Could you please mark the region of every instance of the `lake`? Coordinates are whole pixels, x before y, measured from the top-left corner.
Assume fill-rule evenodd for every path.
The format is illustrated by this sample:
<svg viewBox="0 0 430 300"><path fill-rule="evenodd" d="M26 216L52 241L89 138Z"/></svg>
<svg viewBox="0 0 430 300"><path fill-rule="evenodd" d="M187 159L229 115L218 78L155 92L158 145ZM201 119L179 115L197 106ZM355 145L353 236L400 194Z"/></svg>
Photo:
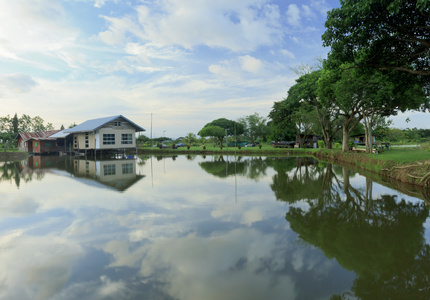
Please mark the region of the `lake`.
<svg viewBox="0 0 430 300"><path fill-rule="evenodd" d="M379 184L349 169L304 157L183 156L141 156L135 159L86 160L69 157L31 157L25 161L0 163L0 299L184 299L188 300L245 299L430 299L430 228L429 211L424 201Z"/></svg>

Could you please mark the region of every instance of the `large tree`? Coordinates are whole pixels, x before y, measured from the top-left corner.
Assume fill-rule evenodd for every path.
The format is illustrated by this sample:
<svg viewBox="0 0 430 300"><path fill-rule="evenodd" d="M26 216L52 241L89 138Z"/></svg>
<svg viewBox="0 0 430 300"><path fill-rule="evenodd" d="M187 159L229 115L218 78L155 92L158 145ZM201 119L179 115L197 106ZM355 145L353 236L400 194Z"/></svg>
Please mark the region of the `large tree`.
<svg viewBox="0 0 430 300"><path fill-rule="evenodd" d="M354 61L354 67L368 67L380 69L390 69L420 75L429 85L430 81L430 1L425 0L340 0L341 6L328 12L327 20L325 24L326 30L322 37L324 46L331 46L330 56L335 59L331 61Z"/></svg>
<svg viewBox="0 0 430 300"><path fill-rule="evenodd" d="M295 139L295 133L293 121L291 119L291 115L294 110L288 103L287 105L286 99L282 99L284 100L274 102L272 109L268 116L271 120L267 123L271 128L272 139L276 141L291 141Z"/></svg>
<svg viewBox="0 0 430 300"><path fill-rule="evenodd" d="M225 129L218 126L210 125L204 127L199 131L198 135L202 137L210 137L214 139L219 141L220 145L222 145L222 142L225 135Z"/></svg>
<svg viewBox="0 0 430 300"><path fill-rule="evenodd" d="M325 98L319 97L318 92L318 81L323 71L321 69L307 74L302 75L299 79L296 80L296 84L292 87L290 89L288 93L290 98L294 98L298 101L302 103L301 106L304 104L311 105L315 110L320 129L323 135L327 148L331 149L334 137L341 128L341 124L339 121L339 115L338 108L330 101L324 101Z"/></svg>
<svg viewBox="0 0 430 300"><path fill-rule="evenodd" d="M259 113L254 113L254 114L242 117L243 118L238 119L238 123L243 124L241 125L245 128L244 133L247 139L250 139L252 143L253 141L254 143L257 138L262 138L264 141L269 133L269 128L267 124L267 120L263 117L258 114Z"/></svg>
<svg viewBox="0 0 430 300"><path fill-rule="evenodd" d="M342 147L343 151L348 151L349 145L349 135L359 121L363 120L365 127L367 152L372 151L372 134L373 120L378 117L383 116L387 116L395 114L399 111L404 111L408 109L419 109L428 105L428 99L421 81L417 76L409 73L401 73L391 70L363 69L351 68L352 63L343 63L339 68L331 69L325 69L319 81L319 87L318 94L323 101L330 102L339 109L339 115L343 117L343 128L342 132L343 140ZM403 84L398 84L393 81L398 80Z"/></svg>
<svg viewBox="0 0 430 300"><path fill-rule="evenodd" d="M204 137L214 137L218 138L221 144L224 137L231 135L240 135L244 133L244 126L241 124L232 120L229 120L225 118L220 118L206 124L198 134L199 136ZM224 129L222 134L219 128ZM207 127L211 127L208 130ZM213 127L219 127L217 128L211 128Z"/></svg>

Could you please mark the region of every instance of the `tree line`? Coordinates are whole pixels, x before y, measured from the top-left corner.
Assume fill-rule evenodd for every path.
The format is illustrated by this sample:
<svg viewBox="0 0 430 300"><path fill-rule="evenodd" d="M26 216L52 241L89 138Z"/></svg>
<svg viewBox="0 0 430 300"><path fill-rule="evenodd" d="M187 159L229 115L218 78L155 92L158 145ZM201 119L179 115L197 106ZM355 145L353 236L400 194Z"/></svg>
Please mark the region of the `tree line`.
<svg viewBox="0 0 430 300"><path fill-rule="evenodd" d="M4 141L13 141L18 133L23 132L36 132L41 131L54 130L52 123L47 123L39 116L32 117L26 114L22 114L20 118L16 113L12 118L8 115L0 118L0 139Z"/></svg>
<svg viewBox="0 0 430 300"><path fill-rule="evenodd" d="M412 1L374 0L343 0L340 7L329 12L325 25L326 31L322 37L324 46L332 47L327 58L317 67L300 68L301 73L295 84L288 91L288 95L281 101L275 102L269 115L276 138L282 140L294 134L298 136L311 134L317 130L322 134L327 148L332 148L334 138L341 132L343 152L349 150L349 136L362 123L365 135L367 152L372 152L373 131L380 120L407 110L428 110L430 106L429 96L430 84L430 45L428 32L430 32L430 2L417 0Z"/></svg>

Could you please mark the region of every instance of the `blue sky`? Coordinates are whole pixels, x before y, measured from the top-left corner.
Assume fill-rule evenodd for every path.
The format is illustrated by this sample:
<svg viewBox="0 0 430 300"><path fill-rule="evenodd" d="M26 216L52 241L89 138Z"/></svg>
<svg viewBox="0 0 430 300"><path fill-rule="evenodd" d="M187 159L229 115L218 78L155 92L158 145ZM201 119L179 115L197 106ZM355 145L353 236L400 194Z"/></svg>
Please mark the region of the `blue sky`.
<svg viewBox="0 0 430 300"><path fill-rule="evenodd" d="M89 119L121 114L145 128L149 137L152 117L152 136L182 137L190 132L196 134L208 122L222 117L234 120L256 112L266 118L274 102L282 100L298 76L290 69L303 64L314 65L318 57L325 58L329 49L322 47L321 38L327 11L340 5L338 0L286 0L282 1L258 0L151 0L131 1L109 0L13 0L0 3L0 104L1 116L19 114L38 115L57 128ZM394 118L394 127L409 127L430 128L419 118L427 115L415 113ZM412 120L409 124L402 122L407 116Z"/></svg>

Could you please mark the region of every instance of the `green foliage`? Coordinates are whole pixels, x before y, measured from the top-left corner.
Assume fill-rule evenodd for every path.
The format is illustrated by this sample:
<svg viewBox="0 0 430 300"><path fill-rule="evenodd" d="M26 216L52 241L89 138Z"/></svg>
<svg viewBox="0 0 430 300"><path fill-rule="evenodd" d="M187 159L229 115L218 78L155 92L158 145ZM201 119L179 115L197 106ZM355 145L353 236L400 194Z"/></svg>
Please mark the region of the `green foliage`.
<svg viewBox="0 0 430 300"><path fill-rule="evenodd" d="M267 141L267 137L270 131L270 127L267 124L267 120L263 117L258 114L259 113L254 113L254 114L243 117L238 120L238 123L242 125L244 129L244 137L254 143L258 138L264 139L262 140Z"/></svg>
<svg viewBox="0 0 430 300"><path fill-rule="evenodd" d="M323 148L325 147L325 144L323 140L319 140L318 143L318 148L322 149Z"/></svg>
<svg viewBox="0 0 430 300"><path fill-rule="evenodd" d="M294 125L291 119L291 115L295 108L291 103L287 103L286 99L278 102L275 102L269 114L269 118L272 120L268 123L272 130L272 135L271 139L275 141L294 141L296 133L295 134Z"/></svg>
<svg viewBox="0 0 430 300"><path fill-rule="evenodd" d="M339 143L335 143L334 146L335 149L340 149L341 148L341 144Z"/></svg>
<svg viewBox="0 0 430 300"><path fill-rule="evenodd" d="M357 66L380 69L388 69L422 75L430 75L428 67L430 63L428 37L430 1L424 0L411 0L407 1L389 0L342 0L341 7L328 11L327 20L325 24L326 30L322 37L324 46L331 46L330 56L336 61L354 61ZM421 76L424 81L430 82L429 76Z"/></svg>
<svg viewBox="0 0 430 300"><path fill-rule="evenodd" d="M197 141L197 139L196 135L192 133L188 133L183 139L184 143L192 144L193 143Z"/></svg>
<svg viewBox="0 0 430 300"><path fill-rule="evenodd" d="M18 134L19 130L19 122L16 112L12 120L13 133L16 134Z"/></svg>
<svg viewBox="0 0 430 300"><path fill-rule="evenodd" d="M7 133L12 133L16 134L20 132L32 132L52 130L54 129L51 123L44 124L44 120L39 116L31 117L28 115L24 114L19 118L16 113L12 119L9 115L5 117L0 117L0 132Z"/></svg>

